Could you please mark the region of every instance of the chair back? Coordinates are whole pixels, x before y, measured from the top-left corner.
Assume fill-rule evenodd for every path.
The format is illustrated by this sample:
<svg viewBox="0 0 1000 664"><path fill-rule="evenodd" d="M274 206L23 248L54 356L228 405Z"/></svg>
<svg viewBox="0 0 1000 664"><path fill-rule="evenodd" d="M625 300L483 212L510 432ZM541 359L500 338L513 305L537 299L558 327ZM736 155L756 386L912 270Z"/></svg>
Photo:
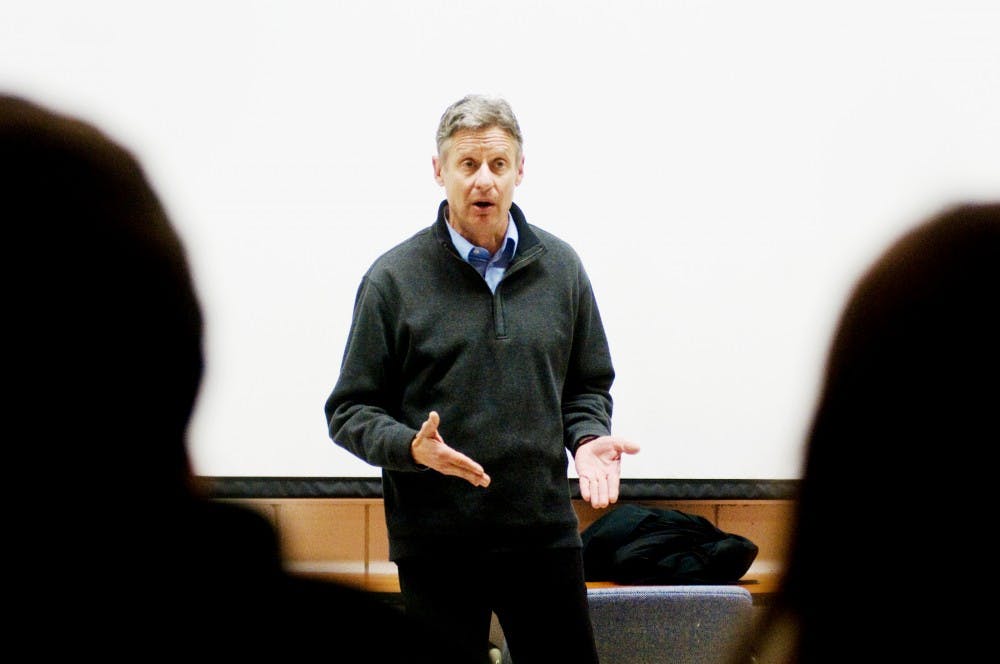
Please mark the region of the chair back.
<svg viewBox="0 0 1000 664"><path fill-rule="evenodd" d="M727 661L738 640L749 627L752 616L752 596L746 588L736 585L674 585L670 586L626 586L589 588L588 597L599 657L602 664L717 664ZM504 647L501 661L505 664L516 664Z"/></svg>

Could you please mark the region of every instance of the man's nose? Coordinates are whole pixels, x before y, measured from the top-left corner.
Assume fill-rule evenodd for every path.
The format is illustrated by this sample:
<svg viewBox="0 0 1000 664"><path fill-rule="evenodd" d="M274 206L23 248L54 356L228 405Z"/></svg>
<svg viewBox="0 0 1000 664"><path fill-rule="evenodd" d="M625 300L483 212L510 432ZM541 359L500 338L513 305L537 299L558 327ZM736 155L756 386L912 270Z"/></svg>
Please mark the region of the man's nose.
<svg viewBox="0 0 1000 664"><path fill-rule="evenodd" d="M488 189L492 187L495 181L494 176L488 164L487 163L483 163L475 174L475 186L481 189Z"/></svg>

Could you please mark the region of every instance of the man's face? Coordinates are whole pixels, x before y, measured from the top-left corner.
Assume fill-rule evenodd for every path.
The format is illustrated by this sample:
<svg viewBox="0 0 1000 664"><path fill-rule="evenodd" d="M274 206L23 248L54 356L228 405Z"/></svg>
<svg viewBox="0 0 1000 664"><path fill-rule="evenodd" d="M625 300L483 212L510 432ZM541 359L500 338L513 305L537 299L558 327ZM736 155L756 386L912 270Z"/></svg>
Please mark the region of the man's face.
<svg viewBox="0 0 1000 664"><path fill-rule="evenodd" d="M495 251L499 246L505 232L514 190L523 177L524 158L518 154L517 143L506 131L498 127L479 130L463 130L456 132L444 147L444 153L433 159L436 182L445 188L449 211L449 222L458 232L473 243Z"/></svg>

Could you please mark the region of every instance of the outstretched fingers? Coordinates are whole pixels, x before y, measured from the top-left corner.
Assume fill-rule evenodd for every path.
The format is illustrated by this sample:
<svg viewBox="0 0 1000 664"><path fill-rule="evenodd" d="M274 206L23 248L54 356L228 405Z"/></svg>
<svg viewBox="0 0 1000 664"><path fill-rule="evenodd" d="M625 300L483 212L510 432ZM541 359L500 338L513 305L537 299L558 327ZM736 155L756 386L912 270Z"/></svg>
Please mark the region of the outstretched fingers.
<svg viewBox="0 0 1000 664"><path fill-rule="evenodd" d="M436 411L430 411L427 418L422 424L411 445L411 453L417 462L442 474L459 477L477 486L487 487L491 480L481 465L469 457L447 445L439 432L440 416Z"/></svg>

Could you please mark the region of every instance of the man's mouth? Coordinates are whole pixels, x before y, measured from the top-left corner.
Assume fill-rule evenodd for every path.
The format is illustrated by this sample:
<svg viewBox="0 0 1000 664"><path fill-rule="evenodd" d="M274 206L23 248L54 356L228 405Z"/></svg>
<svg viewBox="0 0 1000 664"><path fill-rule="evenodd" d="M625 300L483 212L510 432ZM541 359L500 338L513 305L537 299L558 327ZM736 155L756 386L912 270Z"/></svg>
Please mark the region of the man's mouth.
<svg viewBox="0 0 1000 664"><path fill-rule="evenodd" d="M486 201L478 201L473 204L478 208L485 209L493 206L493 203Z"/></svg>

